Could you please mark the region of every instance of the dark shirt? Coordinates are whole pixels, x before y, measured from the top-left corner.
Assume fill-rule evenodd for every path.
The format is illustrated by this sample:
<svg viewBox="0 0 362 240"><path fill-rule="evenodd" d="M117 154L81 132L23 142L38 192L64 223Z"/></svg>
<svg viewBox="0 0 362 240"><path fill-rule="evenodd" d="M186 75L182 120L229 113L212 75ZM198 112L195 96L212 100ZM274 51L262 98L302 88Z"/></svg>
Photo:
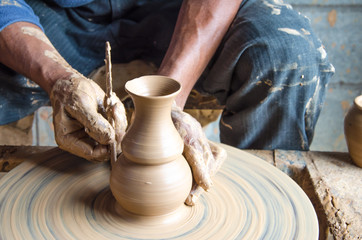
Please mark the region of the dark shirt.
<svg viewBox="0 0 362 240"><path fill-rule="evenodd" d="M39 21L39 19L34 13L31 7L23 0L0 0L0 31L10 24L17 22L29 22L34 24L38 26L43 29ZM60 6L65 8L70 7L78 7L84 5L93 1L94 0L49 0L45 2L52 2Z"/></svg>

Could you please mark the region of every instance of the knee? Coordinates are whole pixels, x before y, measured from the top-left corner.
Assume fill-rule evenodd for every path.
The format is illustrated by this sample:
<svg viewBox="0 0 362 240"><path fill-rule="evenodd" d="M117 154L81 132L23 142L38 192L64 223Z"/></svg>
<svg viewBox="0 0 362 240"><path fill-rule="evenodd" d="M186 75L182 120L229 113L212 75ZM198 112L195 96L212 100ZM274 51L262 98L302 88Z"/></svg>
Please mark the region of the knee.
<svg viewBox="0 0 362 240"><path fill-rule="evenodd" d="M226 42L225 46L229 46L233 49L238 49L242 58L244 53L250 54L249 61L258 61L263 58L262 65L257 67L262 67L271 70L276 70L309 68L313 67L320 68L324 71L334 71L328 62L326 53L321 42L313 31L310 24L310 20L303 15L293 9L290 5L270 0L263 1L248 1L242 5L226 37ZM266 66L266 61L271 62Z"/></svg>
<svg viewBox="0 0 362 240"><path fill-rule="evenodd" d="M275 1L249 1L241 7L235 20L225 39L225 43L223 46L225 52L238 52L231 56L234 65L232 79L230 84L232 93L242 88L245 90L247 85L262 87L262 90L270 93L281 90L284 86L303 85L308 85L316 81L316 79L320 80L322 84L327 84L334 72L334 68L329 62L327 58L327 54L321 42L311 28L309 20L299 13L295 11L288 5L275 3ZM221 54L221 57L226 57Z"/></svg>

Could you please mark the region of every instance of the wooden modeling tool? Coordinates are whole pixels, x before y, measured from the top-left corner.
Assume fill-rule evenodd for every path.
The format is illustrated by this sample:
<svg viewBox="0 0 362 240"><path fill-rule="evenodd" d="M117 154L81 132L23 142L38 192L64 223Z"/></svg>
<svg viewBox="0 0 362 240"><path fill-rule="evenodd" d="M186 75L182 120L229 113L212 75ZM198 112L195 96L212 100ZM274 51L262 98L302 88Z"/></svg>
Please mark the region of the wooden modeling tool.
<svg viewBox="0 0 362 240"><path fill-rule="evenodd" d="M106 57L105 59L106 67L106 95L105 104L107 115L108 120L112 127L114 128L114 121L111 107L112 83L112 75L111 54L111 47L109 42L107 40L106 45L106 49L105 53ZM116 142L112 142L110 145L111 159L111 163L115 163L117 161Z"/></svg>

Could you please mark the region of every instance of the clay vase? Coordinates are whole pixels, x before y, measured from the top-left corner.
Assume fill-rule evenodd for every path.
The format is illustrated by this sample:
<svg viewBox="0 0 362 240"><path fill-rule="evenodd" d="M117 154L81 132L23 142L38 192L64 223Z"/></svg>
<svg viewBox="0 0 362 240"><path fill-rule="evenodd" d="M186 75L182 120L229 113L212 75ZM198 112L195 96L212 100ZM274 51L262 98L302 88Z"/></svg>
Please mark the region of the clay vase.
<svg viewBox="0 0 362 240"><path fill-rule="evenodd" d="M116 162L112 164L112 168L110 180L110 186L112 193L117 201L124 210L134 214L148 216L157 216L169 214L175 211L183 205L191 189L192 183L192 174L189 166L182 154L184 144L173 123L171 117L171 109L174 99L181 89L181 85L176 81L166 77L154 75L155 76L144 76L127 82L125 88L131 97L133 101L135 109L131 124L124 137L121 144L122 148L122 153Z"/></svg>
<svg viewBox="0 0 362 240"><path fill-rule="evenodd" d="M344 129L345 137L350 155L353 161L357 166L362 167L362 94L354 99L354 103L350 108L347 113L344 120Z"/></svg>

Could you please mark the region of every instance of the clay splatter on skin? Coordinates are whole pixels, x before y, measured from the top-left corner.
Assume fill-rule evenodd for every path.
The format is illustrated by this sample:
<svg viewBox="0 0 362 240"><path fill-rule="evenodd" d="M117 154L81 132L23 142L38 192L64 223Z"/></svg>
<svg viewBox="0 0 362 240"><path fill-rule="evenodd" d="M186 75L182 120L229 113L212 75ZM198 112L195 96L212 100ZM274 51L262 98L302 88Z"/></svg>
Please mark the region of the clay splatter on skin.
<svg viewBox="0 0 362 240"><path fill-rule="evenodd" d="M63 66L64 68L69 69L72 67L55 51L44 50L44 55L56 62Z"/></svg>
<svg viewBox="0 0 362 240"><path fill-rule="evenodd" d="M72 73L73 74L69 77L71 78L82 77L82 75L71 67L65 60L64 58L60 56L58 52L56 52L56 50L51 51L49 50L45 50L44 53L45 57L46 56L55 62L60 64L64 68L66 72Z"/></svg>
<svg viewBox="0 0 362 240"><path fill-rule="evenodd" d="M39 29L32 27L22 27L21 29L23 34L28 35L34 37L43 42L52 48L54 49L52 50L46 50L44 51L44 55L56 62L60 64L61 66L65 68L66 71L74 74L70 77L72 78L81 76L82 75L75 70L66 62L64 58L60 56L60 55L54 48L52 44L43 32Z"/></svg>
<svg viewBox="0 0 362 240"><path fill-rule="evenodd" d="M44 33L39 28L33 27L22 27L21 32L28 37L36 39L46 45L42 54L51 61L58 70L64 70L64 77L57 80L50 91L50 98L54 112L55 138L60 148L77 155L92 161L105 161L108 157L107 146L103 146L114 140L114 130L103 117L105 115L104 110L104 92L98 85L89 79L85 78L81 73L71 67L61 55L57 51ZM119 119L117 124L119 131L116 136L119 143L123 132L123 125L126 120L123 107L122 103L112 95L110 102L115 104L112 108L115 116ZM37 100L33 100L31 104L37 104Z"/></svg>
<svg viewBox="0 0 362 240"><path fill-rule="evenodd" d="M198 165L200 169L200 173L193 172L194 179L201 187L207 191L212 185L212 181L207 177L202 176L207 176L208 166L210 162L213 162L213 157L212 152L207 143L206 137L201 129L202 129L198 122L194 120L191 116L185 113L178 107L174 104L172 108L172 119L177 130L184 142L184 154L191 167L192 165ZM203 179L203 182L199 181Z"/></svg>
<svg viewBox="0 0 362 240"><path fill-rule="evenodd" d="M53 46L49 40L41 30L33 27L22 27L21 29L23 33L24 34L35 37L50 46L53 47Z"/></svg>

